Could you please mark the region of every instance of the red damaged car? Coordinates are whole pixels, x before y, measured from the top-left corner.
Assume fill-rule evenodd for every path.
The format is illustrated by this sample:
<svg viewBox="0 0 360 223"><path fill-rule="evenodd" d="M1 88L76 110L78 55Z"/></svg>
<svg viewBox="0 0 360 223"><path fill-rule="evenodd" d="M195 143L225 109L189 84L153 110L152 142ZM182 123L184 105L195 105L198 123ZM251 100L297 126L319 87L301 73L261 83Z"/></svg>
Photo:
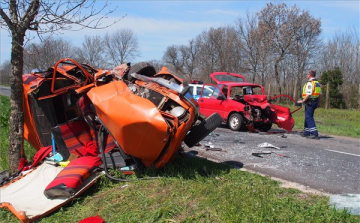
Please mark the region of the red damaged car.
<svg viewBox="0 0 360 223"><path fill-rule="evenodd" d="M291 132L294 125L294 120L288 107L272 104L267 100L267 96L262 85L250 83L246 83L244 75L222 72L215 72L209 75L217 84L207 84L202 88L213 89L210 93L207 90L205 95L203 90L197 103L200 105L200 113L206 116L213 114L215 112L219 113L223 120L229 127L232 130L237 131L245 127L247 127L250 131L256 129L262 131L268 131L274 122L279 127Z"/></svg>

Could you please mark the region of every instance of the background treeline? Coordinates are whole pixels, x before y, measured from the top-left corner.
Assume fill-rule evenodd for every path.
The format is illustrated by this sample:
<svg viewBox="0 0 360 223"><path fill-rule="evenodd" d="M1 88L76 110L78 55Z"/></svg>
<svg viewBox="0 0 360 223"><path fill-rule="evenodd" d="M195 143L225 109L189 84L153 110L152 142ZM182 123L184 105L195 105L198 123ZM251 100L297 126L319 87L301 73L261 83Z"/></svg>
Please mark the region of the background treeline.
<svg viewBox="0 0 360 223"><path fill-rule="evenodd" d="M287 94L295 98L300 97L302 87L306 81L306 75L309 69L317 70L318 80L324 85L324 97L330 98L330 108L359 108L360 62L360 38L355 28L336 33L329 39L322 39L321 21L313 16L307 11L302 10L296 6L288 7L285 3L279 4L268 3L262 10L253 14L249 13L235 21L233 25L209 28L193 38L185 45L172 45L167 47L161 60L148 61L158 69L162 66L167 66L175 73L186 80L197 79L210 83L209 74L216 71L222 71L240 73L246 76L248 82L262 84L270 95ZM122 29L100 36L85 36L83 44L79 46L73 46L67 39L50 37L39 43L28 43L25 49L26 54L24 59L25 73L35 68L44 70L54 65L59 59L69 57L82 63L86 63L99 68L112 68L119 64L132 61L140 55L137 36L130 29ZM8 84L10 79L10 62L4 62L0 68L0 84ZM330 94L326 95L326 87L328 83Z"/></svg>

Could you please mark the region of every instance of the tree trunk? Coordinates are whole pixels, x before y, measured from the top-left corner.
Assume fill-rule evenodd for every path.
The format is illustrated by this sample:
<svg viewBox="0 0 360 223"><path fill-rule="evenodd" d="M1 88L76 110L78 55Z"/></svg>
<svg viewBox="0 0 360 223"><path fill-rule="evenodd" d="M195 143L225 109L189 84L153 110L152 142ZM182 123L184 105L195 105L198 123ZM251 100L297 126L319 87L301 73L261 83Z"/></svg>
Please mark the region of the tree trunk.
<svg viewBox="0 0 360 223"><path fill-rule="evenodd" d="M276 61L274 67L275 73L275 77L276 83L279 89L279 95L282 94L281 86L280 81L280 75L278 71L278 61Z"/></svg>
<svg viewBox="0 0 360 223"><path fill-rule="evenodd" d="M294 85L293 94L293 98L296 100L298 100L298 85L297 87L298 83L298 79L297 77Z"/></svg>
<svg viewBox="0 0 360 223"><path fill-rule="evenodd" d="M269 82L267 95L270 97L271 97L271 84Z"/></svg>
<svg viewBox="0 0 360 223"><path fill-rule="evenodd" d="M360 112L360 83L359 85L359 89L358 102L358 109Z"/></svg>
<svg viewBox="0 0 360 223"><path fill-rule="evenodd" d="M326 92L326 98L325 105L325 109L329 109L330 107L330 98L329 93L330 85L331 84L327 83Z"/></svg>
<svg viewBox="0 0 360 223"><path fill-rule="evenodd" d="M10 100L11 111L10 116L10 124L9 145L8 149L9 159L9 168L11 173L15 173L17 170L21 156L21 152L23 147L23 130L24 132L23 124L24 120L23 109L23 88L22 84L23 62L23 51L24 35L13 34L12 41L11 66L12 64L12 76L10 82L11 91Z"/></svg>

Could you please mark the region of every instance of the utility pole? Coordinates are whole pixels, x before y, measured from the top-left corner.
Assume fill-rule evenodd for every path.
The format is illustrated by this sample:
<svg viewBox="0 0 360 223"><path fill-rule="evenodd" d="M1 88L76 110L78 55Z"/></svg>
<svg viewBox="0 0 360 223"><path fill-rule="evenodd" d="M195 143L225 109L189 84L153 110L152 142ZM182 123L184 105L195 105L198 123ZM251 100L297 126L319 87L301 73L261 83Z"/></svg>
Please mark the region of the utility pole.
<svg viewBox="0 0 360 223"><path fill-rule="evenodd" d="M360 112L360 85L359 83L359 88L358 101L358 109Z"/></svg>
<svg viewBox="0 0 360 223"><path fill-rule="evenodd" d="M331 84L327 83L326 88L326 98L325 105L325 109L329 109L330 107L330 100L329 93L330 85Z"/></svg>
<svg viewBox="0 0 360 223"><path fill-rule="evenodd" d="M269 83L268 87L269 85L268 89L268 93L267 91L268 96L272 97L271 96L271 84Z"/></svg>

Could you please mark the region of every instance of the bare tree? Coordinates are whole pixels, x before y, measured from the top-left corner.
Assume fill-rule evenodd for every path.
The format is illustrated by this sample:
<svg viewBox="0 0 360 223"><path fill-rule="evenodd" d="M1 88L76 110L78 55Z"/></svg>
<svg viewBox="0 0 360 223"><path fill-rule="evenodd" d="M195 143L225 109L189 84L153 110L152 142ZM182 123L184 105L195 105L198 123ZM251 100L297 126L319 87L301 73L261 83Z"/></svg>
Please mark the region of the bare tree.
<svg viewBox="0 0 360 223"><path fill-rule="evenodd" d="M199 65L200 79L205 81L206 82L211 81L210 77L209 79L209 74L216 70L217 56L215 53L216 47L209 41L209 37L208 32L210 31L203 31L201 34L196 37L200 49L199 58Z"/></svg>
<svg viewBox="0 0 360 223"><path fill-rule="evenodd" d="M27 31L35 31L40 36L45 33L51 33L62 30L71 30L89 28L105 28L100 26L100 20L108 15L111 11L101 15L107 6L107 2L104 2L103 7L99 7L95 0L65 0L61 1L45 0L1 0L0 5L0 27L8 30L12 38L11 61L12 66L11 91L10 101L11 107L10 119L9 152L9 165L11 173L16 171L20 160L20 154L23 144L23 133L24 129L23 125L24 117L22 109L23 102L22 77L24 62L23 63L25 35Z"/></svg>
<svg viewBox="0 0 360 223"><path fill-rule="evenodd" d="M184 65L185 61L184 59L184 55L181 54L184 53L184 50L180 50L181 48L185 48L187 46L181 45L179 46L173 45L168 47L167 48L162 58L165 64L170 67L170 69L174 70L175 73L183 75L185 74Z"/></svg>
<svg viewBox="0 0 360 223"><path fill-rule="evenodd" d="M317 52L320 50L321 44L320 36L321 32L321 24L320 20L313 18L308 12L304 12L300 14L296 20L297 21L294 25L295 37L295 41L292 47L292 54L295 58L296 65L296 75L294 88L297 88L298 90L294 92L294 98L298 97L297 93L300 92L302 80L305 79L305 74L306 69L311 69L309 66L309 62L315 57Z"/></svg>
<svg viewBox="0 0 360 223"><path fill-rule="evenodd" d="M240 47L241 43L234 28L229 26L225 27L215 28L211 28L207 31L204 31L194 39L196 40L195 45L198 50L196 76L200 77L203 81L210 81L209 74L215 71L241 72L243 71L242 66L241 51Z"/></svg>
<svg viewBox="0 0 360 223"><path fill-rule="evenodd" d="M72 58L74 54L74 48L70 42L62 38L58 38L56 39L51 36L39 43L34 43L30 44L25 48L24 55L24 71L29 73L32 69L37 68L41 70L45 70L50 67L54 65L59 59L64 58Z"/></svg>
<svg viewBox="0 0 360 223"><path fill-rule="evenodd" d="M290 52L292 46L296 38L296 34L299 20L300 9L295 6L288 8L285 3L276 5L268 2L267 6L258 13L259 19L259 29L271 40L271 44L273 52L274 62L274 74L276 82L279 88L279 92L281 95L281 73L279 69L280 64Z"/></svg>
<svg viewBox="0 0 360 223"><path fill-rule="evenodd" d="M168 47L163 57L164 62L179 75L184 77L189 80L193 79L196 74L198 56L199 52L199 48L197 45L195 40L190 40L188 45L172 46Z"/></svg>
<svg viewBox="0 0 360 223"><path fill-rule="evenodd" d="M258 74L259 66L261 66L261 58L262 54L267 53L262 50L266 49L261 47L261 42L263 38L266 38L266 36L262 36L258 29L258 23L257 18L253 15L247 14L246 20L240 18L237 22L237 29L238 35L242 44L240 44L241 49L244 61L246 68L252 75L252 82L255 82L256 75Z"/></svg>
<svg viewBox="0 0 360 223"><path fill-rule="evenodd" d="M334 69L335 67L339 67L344 77L344 81L351 83L360 83L359 68L360 70L360 38L355 30L348 30L342 33L338 33L330 40L324 46L322 51L320 67L321 70L325 70Z"/></svg>
<svg viewBox="0 0 360 223"><path fill-rule="evenodd" d="M342 33L338 33L330 40L325 44L323 48L317 61L319 66L319 71L325 71L334 69L338 66L343 76L344 84L340 88L341 93L342 91L347 108L355 108L358 106L356 102L357 101L356 96L354 93L358 87L360 82L360 38L355 30L348 30Z"/></svg>
<svg viewBox="0 0 360 223"><path fill-rule="evenodd" d="M92 66L97 67L105 68L108 64L106 63L105 56L105 51L103 45L103 41L101 37L97 36L85 36L84 41L82 44L82 47L77 48L76 51L76 55L75 57L79 62L88 64Z"/></svg>
<svg viewBox="0 0 360 223"><path fill-rule="evenodd" d="M122 29L118 30L111 34L106 34L104 38L105 51L111 61L111 65L116 66L123 63L127 61L128 62L137 57L141 55L140 54L137 37L132 30L128 29Z"/></svg>
<svg viewBox="0 0 360 223"><path fill-rule="evenodd" d="M188 46L181 49L183 55L187 55L185 56L184 57L184 64L186 72L186 76L190 79L189 80L193 79L194 76L197 68L197 63L199 51L199 47L196 45L195 40L190 40Z"/></svg>

